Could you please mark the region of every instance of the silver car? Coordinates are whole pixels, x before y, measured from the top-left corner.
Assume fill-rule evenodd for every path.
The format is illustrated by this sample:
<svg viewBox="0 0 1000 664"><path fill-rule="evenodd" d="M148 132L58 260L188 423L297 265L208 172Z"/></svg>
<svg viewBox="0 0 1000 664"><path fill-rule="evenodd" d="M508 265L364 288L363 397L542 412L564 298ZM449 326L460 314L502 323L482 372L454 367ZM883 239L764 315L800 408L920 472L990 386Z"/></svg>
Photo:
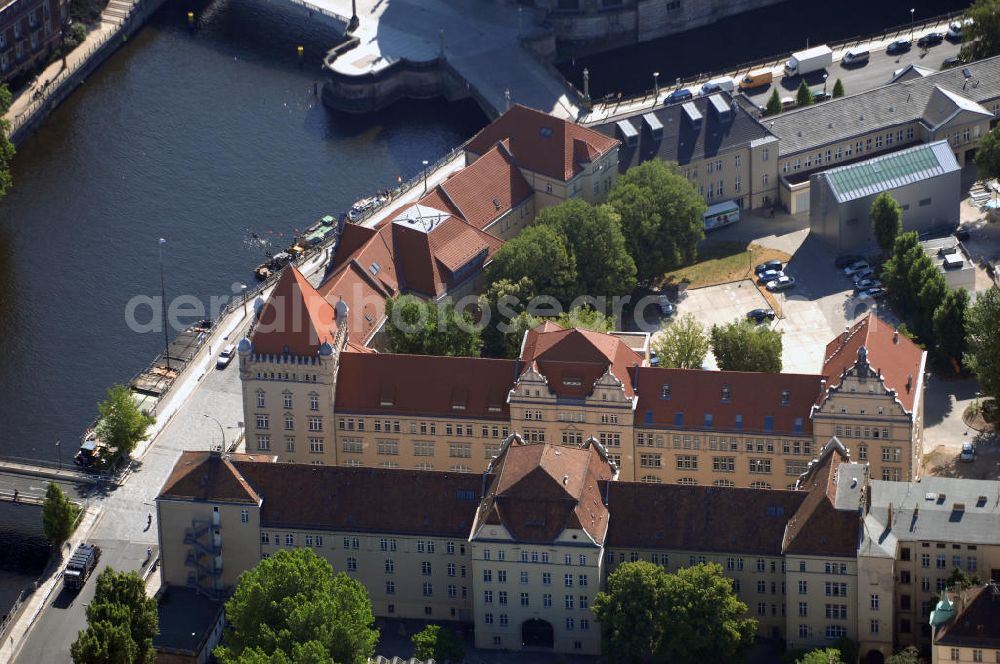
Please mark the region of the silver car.
<svg viewBox="0 0 1000 664"><path fill-rule="evenodd" d="M767 283L766 288L770 291L775 292L794 287L795 283L794 277L784 274L779 277Z"/></svg>

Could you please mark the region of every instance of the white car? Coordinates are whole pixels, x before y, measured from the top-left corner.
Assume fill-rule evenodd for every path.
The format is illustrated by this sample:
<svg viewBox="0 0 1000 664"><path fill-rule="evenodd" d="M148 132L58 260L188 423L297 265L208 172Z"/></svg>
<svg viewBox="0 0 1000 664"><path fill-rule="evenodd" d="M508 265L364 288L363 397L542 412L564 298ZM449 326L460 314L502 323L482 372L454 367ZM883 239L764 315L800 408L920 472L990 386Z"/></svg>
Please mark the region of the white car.
<svg viewBox="0 0 1000 664"><path fill-rule="evenodd" d="M975 459L975 449L974 445L970 442L963 442L961 452L959 457L960 461L965 462L973 462Z"/></svg>
<svg viewBox="0 0 1000 664"><path fill-rule="evenodd" d="M973 23L973 19L969 18L963 19L965 20L952 22L949 26L947 37L951 40L956 41L960 41L962 37L963 28Z"/></svg>
<svg viewBox="0 0 1000 664"><path fill-rule="evenodd" d="M766 288L770 291L774 292L794 287L795 283L795 278L784 274L767 283Z"/></svg>
<svg viewBox="0 0 1000 664"><path fill-rule="evenodd" d="M844 269L844 275L849 277L854 275L859 272L871 269L867 261L859 261Z"/></svg>
<svg viewBox="0 0 1000 664"><path fill-rule="evenodd" d="M235 353L235 346L232 344L225 346L221 352L217 360L217 369L225 369L231 362Z"/></svg>

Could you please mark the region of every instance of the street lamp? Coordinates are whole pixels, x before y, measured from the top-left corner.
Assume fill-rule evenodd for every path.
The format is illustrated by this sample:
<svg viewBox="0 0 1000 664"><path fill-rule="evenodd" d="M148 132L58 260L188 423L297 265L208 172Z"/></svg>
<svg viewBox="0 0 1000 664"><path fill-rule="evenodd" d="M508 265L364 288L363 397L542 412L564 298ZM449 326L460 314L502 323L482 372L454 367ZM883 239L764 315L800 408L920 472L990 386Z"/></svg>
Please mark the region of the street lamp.
<svg viewBox="0 0 1000 664"><path fill-rule="evenodd" d="M246 299L247 285L241 282L240 287L243 299L244 317L245 319L247 315Z"/></svg>
<svg viewBox="0 0 1000 664"><path fill-rule="evenodd" d="M167 242L163 237L158 240L159 256L160 284L161 286L161 300L162 318L161 323L163 328L164 338L164 358L166 362L166 368L170 370L170 364L168 348L168 338L166 314L166 309L164 281L163 258L163 245Z"/></svg>
<svg viewBox="0 0 1000 664"><path fill-rule="evenodd" d="M659 91L658 88L658 82L659 72L655 72L653 73L654 83L654 96L658 96Z"/></svg>
<svg viewBox="0 0 1000 664"><path fill-rule="evenodd" d="M914 32L914 20L915 8L911 8L910 10L911 18L911 29L910 40L912 43Z"/></svg>
<svg viewBox="0 0 1000 664"><path fill-rule="evenodd" d="M824 89L823 87L824 96L825 96L827 89L827 82L828 74L824 73L823 75Z"/></svg>
<svg viewBox="0 0 1000 664"><path fill-rule="evenodd" d="M218 426L222 437L222 441L221 450L225 452L225 438L224 429L220 421L213 416L206 414L208 413L203 413L203 417L213 420Z"/></svg>
<svg viewBox="0 0 1000 664"><path fill-rule="evenodd" d="M428 160L422 160L423 169L424 173L424 186L423 190L425 194L427 191L427 172L429 163Z"/></svg>
<svg viewBox="0 0 1000 664"><path fill-rule="evenodd" d="M55 444L57 448L58 458L58 467L60 471L61 469L61 440L57 440Z"/></svg>

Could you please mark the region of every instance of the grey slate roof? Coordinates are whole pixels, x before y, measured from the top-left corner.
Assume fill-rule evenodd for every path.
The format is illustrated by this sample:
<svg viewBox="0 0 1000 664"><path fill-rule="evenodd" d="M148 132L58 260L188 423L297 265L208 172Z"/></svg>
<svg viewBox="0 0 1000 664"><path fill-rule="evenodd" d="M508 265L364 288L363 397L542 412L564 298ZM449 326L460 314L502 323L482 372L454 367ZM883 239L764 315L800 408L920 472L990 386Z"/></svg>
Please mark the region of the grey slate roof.
<svg viewBox="0 0 1000 664"><path fill-rule="evenodd" d="M874 480L870 482L871 504L869 515L883 525L889 525L888 507L892 504L891 533L899 542L916 541L929 541L971 544L1000 544L1000 482L927 476L916 482L895 482ZM886 535L879 528L866 528L866 537L880 538Z"/></svg>
<svg viewBox="0 0 1000 664"><path fill-rule="evenodd" d="M763 119L763 123L780 139L779 155L795 154L811 148L838 142L866 133L911 122L922 118L935 86L990 108L994 100L1000 99L1000 55L968 65L973 77L966 81L961 67L931 74L924 77L883 86L872 90L785 112L773 117Z"/></svg>
<svg viewBox="0 0 1000 664"><path fill-rule="evenodd" d="M644 110L625 118L621 118L591 127L599 132L622 141L619 151L619 169L622 173L628 168L656 157L683 165L701 159L715 156L731 149L747 147L753 142L772 137L763 125L741 105L735 103L728 93L718 92L706 97L698 97L686 102ZM618 128L624 123L630 125L638 135L635 145L628 145L627 135L631 132ZM656 137L654 118L662 127L662 137ZM702 118L696 125L690 119L691 115Z"/></svg>
<svg viewBox="0 0 1000 664"><path fill-rule="evenodd" d="M818 176L824 179L838 202L842 203L960 170L947 141L939 141L929 144L921 145L879 156L861 162L843 166L825 171Z"/></svg>

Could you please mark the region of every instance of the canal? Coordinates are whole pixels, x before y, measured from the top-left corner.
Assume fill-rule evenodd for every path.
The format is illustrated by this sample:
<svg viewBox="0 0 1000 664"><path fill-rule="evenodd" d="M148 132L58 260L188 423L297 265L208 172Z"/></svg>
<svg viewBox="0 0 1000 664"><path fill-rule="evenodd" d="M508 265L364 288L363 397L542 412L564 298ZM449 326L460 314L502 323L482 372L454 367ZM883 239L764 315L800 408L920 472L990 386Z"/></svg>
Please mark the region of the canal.
<svg viewBox="0 0 1000 664"><path fill-rule="evenodd" d="M339 35L339 28L277 1L219 0L206 4L169 0L145 28L106 63L21 148L14 162L15 188L0 207L0 455L57 460L59 438L64 462L74 452L83 428L96 417L96 404L111 384L128 380L163 348L161 333L133 333L125 323L125 304L135 295L158 295L157 238L166 238L164 266L167 297L232 295L234 282L248 282L261 254L244 248L247 228L286 246L291 235L324 214L344 211L356 199L419 173L423 159L433 162L481 128L487 120L473 103L406 102L384 113L362 117L340 115L325 109L313 94L322 55ZM197 31L189 32L185 17L190 8L198 13ZM305 46L305 61L297 63L296 46Z"/></svg>
<svg viewBox="0 0 1000 664"><path fill-rule="evenodd" d="M597 99L608 94L621 92L626 96L642 93L653 88L653 72L660 72L659 85L669 87L674 80L729 69L745 63L802 49L808 44L815 45L871 34L910 22L910 8L917 23L944 14L961 12L970 4L969 0L840 0L834 2L821 2L813 0L790 0L784 2L723 19L709 25L682 33L596 55L571 59L559 64L558 68L578 89L582 89L582 71L589 68L591 96Z"/></svg>

